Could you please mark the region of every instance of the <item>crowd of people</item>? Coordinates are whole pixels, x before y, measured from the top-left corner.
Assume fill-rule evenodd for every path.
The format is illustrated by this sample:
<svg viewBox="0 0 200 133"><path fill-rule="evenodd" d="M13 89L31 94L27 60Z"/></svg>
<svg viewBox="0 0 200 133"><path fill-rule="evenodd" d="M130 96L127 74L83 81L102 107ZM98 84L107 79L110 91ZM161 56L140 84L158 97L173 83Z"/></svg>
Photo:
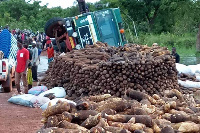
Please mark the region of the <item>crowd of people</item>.
<svg viewBox="0 0 200 133"><path fill-rule="evenodd" d="M16 84L18 92L20 95L22 93L20 89L20 80L22 79L24 87L24 93L28 93L28 89L32 88L32 83L38 81L37 74L38 64L39 66L40 60L40 55L42 51L46 51L47 52L48 62L49 63L53 60L54 56L54 52L58 52L58 47L56 50L56 41L55 39L51 40L51 38L47 36L42 32L38 32L34 33L33 31L25 29L24 30L16 29L10 29L8 25L6 25L3 29L2 25L0 28L0 32L1 32L5 29L7 30L16 38L17 42L18 49L16 60L17 58L16 73ZM61 42L61 44L62 49L66 49L66 47L64 43L63 46ZM66 52L66 50L65 51L62 52Z"/></svg>
<svg viewBox="0 0 200 133"><path fill-rule="evenodd" d="M25 30L27 29L22 30L18 29L14 29L10 30L8 25L4 27L5 28L0 27L0 32L1 32L5 29L6 29L16 38L17 42L18 49L16 57L17 61L15 75L15 83L17 88L18 94L23 94L23 93L27 94L29 89L32 88L32 84L33 82L37 82L38 80L37 74L38 66L40 63L40 55L42 52L43 51L47 51L48 61L49 64L53 59L54 55L54 50L52 46L52 42L50 37L46 36L43 32L37 32L35 33L30 30ZM24 92L22 93L20 85L20 81L22 80L24 88Z"/></svg>
<svg viewBox="0 0 200 133"><path fill-rule="evenodd" d="M23 94L22 93L20 89L20 81L22 78L24 89L24 93L28 93L28 89L32 88L32 83L38 81L37 72L38 66L40 62L40 56L41 52L46 50L47 51L48 59L48 63L49 63L53 60L54 54L54 50L52 47L51 43L47 46L49 47L40 48L38 44L41 41L36 40L36 43L34 39L31 43L31 48L28 42L22 40L22 38L18 38L17 41L17 45L19 49L17 53L17 57L16 73L15 78L16 76L16 86L19 94ZM45 44L46 46L46 43Z"/></svg>

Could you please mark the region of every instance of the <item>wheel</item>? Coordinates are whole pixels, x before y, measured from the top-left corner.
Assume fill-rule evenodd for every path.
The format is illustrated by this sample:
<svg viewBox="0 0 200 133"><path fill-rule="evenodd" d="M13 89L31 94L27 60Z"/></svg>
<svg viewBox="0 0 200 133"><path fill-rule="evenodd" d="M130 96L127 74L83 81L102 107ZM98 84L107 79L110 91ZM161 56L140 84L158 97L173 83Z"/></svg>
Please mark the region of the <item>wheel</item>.
<svg viewBox="0 0 200 133"><path fill-rule="evenodd" d="M12 78L10 73L7 78L7 81L3 82L2 81L2 86L5 92L11 92L12 90Z"/></svg>
<svg viewBox="0 0 200 133"><path fill-rule="evenodd" d="M62 18L53 18L49 20L48 20L45 26L44 31L45 29L45 34L51 38L55 38L55 35L53 33L53 29L58 27L59 26L60 26L62 30L61 31L57 33L58 38L59 37L65 33L66 31L65 27L63 25L65 24L65 20Z"/></svg>

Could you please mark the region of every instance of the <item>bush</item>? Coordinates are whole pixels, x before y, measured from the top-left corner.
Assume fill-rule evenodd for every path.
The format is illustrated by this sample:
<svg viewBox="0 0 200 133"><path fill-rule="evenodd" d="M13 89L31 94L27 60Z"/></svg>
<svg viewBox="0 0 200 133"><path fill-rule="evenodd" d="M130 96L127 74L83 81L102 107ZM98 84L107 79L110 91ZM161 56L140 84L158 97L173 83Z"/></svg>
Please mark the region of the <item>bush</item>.
<svg viewBox="0 0 200 133"><path fill-rule="evenodd" d="M167 33L163 33L158 35L154 34L140 34L138 38L140 38L137 40L134 35L134 43L141 44L148 44L146 45L150 46L154 43L158 43L161 46L167 47L170 51L172 48L172 47L176 47L177 49L177 54L178 52L180 56L195 56L196 52L196 35L191 33L190 34L178 35ZM126 36L129 42L132 42L130 38L131 38L129 34L127 32Z"/></svg>

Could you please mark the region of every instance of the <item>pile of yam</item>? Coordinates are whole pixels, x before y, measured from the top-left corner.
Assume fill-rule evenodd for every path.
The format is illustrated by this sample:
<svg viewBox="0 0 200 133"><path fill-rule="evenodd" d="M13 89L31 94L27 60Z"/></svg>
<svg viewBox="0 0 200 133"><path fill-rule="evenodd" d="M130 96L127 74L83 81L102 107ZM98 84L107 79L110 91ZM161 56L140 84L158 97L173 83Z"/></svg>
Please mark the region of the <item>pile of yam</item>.
<svg viewBox="0 0 200 133"><path fill-rule="evenodd" d="M180 73L179 75L178 73L178 79L182 81L186 81L187 80L195 82L200 82L196 77L197 76L185 74L184 73ZM186 94L193 94L198 93L199 90L200 92L200 88L191 88L185 87L180 84L179 85L179 86L181 93Z"/></svg>
<svg viewBox="0 0 200 133"><path fill-rule="evenodd" d="M144 93L130 89L125 93L127 93L125 98L121 98L113 96L109 94L91 96L80 98L75 100L76 106L69 103L60 101L54 106L49 105L48 107L42 114L43 117L42 122L45 125L36 133L200 133L200 104L198 104L190 97L185 97L182 93L175 89L169 90L164 91L164 96L160 97L159 95L155 94L151 96Z"/></svg>
<svg viewBox="0 0 200 133"><path fill-rule="evenodd" d="M200 82L196 77L197 76L185 74L184 73L180 73L179 75L178 73L178 79L182 80L183 81L189 80L192 81L196 82Z"/></svg>
<svg viewBox="0 0 200 133"><path fill-rule="evenodd" d="M127 44L122 47L109 47L105 44L99 42L94 45L87 45L86 48L79 50L74 50L64 55L57 56L53 62L49 66L46 76L41 83L45 85L49 88L58 87L65 87L68 97L76 97L88 95L92 95L111 94L112 96L123 97L128 89L132 89L146 93L150 95L156 94L163 95L164 90L178 89L179 87L177 80L177 72L175 64L175 59L170 55L170 51L165 47L155 46L149 47L145 45Z"/></svg>

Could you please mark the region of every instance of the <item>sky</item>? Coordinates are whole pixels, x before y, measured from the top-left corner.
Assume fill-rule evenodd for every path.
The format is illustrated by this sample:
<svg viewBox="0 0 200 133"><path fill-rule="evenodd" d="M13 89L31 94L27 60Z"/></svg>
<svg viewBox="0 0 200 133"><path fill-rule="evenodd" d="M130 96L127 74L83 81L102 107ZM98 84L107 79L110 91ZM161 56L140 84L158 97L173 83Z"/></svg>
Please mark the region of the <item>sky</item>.
<svg viewBox="0 0 200 133"><path fill-rule="evenodd" d="M77 4L76 0L39 0L42 2L41 5L42 6L48 3L49 3L47 7L49 8L61 6L63 8L65 8L73 6L75 4L76 5ZM87 2L94 3L100 0L84 0Z"/></svg>

